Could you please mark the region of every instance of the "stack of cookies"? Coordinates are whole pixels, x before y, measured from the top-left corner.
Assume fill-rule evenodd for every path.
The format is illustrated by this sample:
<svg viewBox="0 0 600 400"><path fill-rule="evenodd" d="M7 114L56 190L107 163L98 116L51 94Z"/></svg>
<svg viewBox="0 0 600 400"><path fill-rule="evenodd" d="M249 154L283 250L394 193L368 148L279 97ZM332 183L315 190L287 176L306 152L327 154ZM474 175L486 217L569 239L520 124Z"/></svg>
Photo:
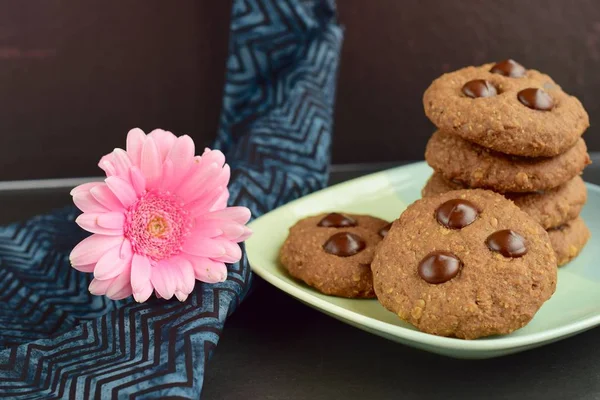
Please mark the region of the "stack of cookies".
<svg viewBox="0 0 600 400"><path fill-rule="evenodd" d="M370 216L335 212L308 217L294 224L280 252L280 261L289 274L325 294L353 298L376 298L383 306L420 330L431 334L469 339L509 333L526 325L556 289L557 265L564 265L578 254L590 237L589 230L579 215L587 199L586 187L579 175L590 162L582 135L589 125L588 115L579 101L566 93L548 76L508 60L500 63L466 68L444 75L433 82L424 95L425 113L438 128L427 145L425 159L435 171L423 189L423 198L412 204L392 223Z"/></svg>
<svg viewBox="0 0 600 400"><path fill-rule="evenodd" d="M426 115L438 128L428 143L425 156L427 162L435 171L421 193L426 197L458 189L479 188L493 190L506 196L547 230L559 265L564 265L578 255L591 235L579 214L587 198L586 187L580 175L590 161L582 135L589 125L588 115L579 100L565 93L548 75L526 68L511 59L499 63L466 68L446 74L435 80L425 92L423 100Z"/></svg>

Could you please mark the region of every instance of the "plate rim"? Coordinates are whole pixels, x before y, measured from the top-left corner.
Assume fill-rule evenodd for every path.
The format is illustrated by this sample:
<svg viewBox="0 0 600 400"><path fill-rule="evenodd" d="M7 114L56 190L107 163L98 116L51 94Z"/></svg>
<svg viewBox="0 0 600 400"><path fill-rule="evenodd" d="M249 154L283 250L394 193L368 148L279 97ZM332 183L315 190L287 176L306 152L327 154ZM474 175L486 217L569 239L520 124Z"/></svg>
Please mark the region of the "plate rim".
<svg viewBox="0 0 600 400"><path fill-rule="evenodd" d="M515 337L505 336L497 336L492 339L483 338L475 340L467 340L439 336L411 329L375 319L319 298L305 289L287 282L254 261L250 251L247 251L248 261L253 272L280 290L322 312L330 313L343 319L385 334L413 342L450 350L473 351L493 351L513 349L547 342L590 329L600 324L600 313L576 322L542 331ZM423 160L369 174L330 186L287 203L253 220L248 226L256 232L255 226L260 225L265 218L295 204L320 195L324 192L335 190L345 186L358 184L362 181L369 180L397 170L419 168L427 165ZM587 189L600 195L600 186L585 181ZM251 243L259 238L253 235L247 242Z"/></svg>

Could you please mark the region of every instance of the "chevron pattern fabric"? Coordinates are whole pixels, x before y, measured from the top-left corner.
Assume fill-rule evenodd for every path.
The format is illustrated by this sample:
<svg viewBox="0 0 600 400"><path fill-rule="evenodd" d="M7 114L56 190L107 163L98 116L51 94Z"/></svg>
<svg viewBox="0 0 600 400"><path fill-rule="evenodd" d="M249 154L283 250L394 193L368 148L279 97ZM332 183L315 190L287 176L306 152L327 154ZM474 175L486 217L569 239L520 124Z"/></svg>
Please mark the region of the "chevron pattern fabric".
<svg viewBox="0 0 600 400"><path fill-rule="evenodd" d="M73 222L79 211L69 208L0 229L0 397L31 399L71 398L134 399L199 398L207 361L217 344L226 319L248 292L252 278L246 256L238 263L229 266L228 279L223 283L211 285L197 283L195 290L185 303L155 299L139 305L130 298L120 301L89 295L90 274L81 273L69 267L68 256L71 249L85 235ZM334 2L311 0L234 0L229 56L220 131L215 147L224 150L232 170L230 204L249 206L255 217L291 200L325 186L328 171L335 84L343 32L336 22Z"/></svg>

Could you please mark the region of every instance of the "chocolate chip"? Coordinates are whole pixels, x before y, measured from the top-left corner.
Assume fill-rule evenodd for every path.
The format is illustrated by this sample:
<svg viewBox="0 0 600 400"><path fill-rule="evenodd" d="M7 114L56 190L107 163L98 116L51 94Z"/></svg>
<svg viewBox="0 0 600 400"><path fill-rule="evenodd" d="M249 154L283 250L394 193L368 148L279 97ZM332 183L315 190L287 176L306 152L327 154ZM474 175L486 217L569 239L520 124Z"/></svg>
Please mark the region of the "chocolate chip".
<svg viewBox="0 0 600 400"><path fill-rule="evenodd" d="M385 238L387 235L393 223L390 223L388 224L379 230L378 234L382 237Z"/></svg>
<svg viewBox="0 0 600 400"><path fill-rule="evenodd" d="M502 75L509 77L517 78L525 76L526 70L522 65L511 59L506 60L502 61L493 66L490 72Z"/></svg>
<svg viewBox="0 0 600 400"><path fill-rule="evenodd" d="M334 227L338 228L345 227L353 227L358 225L356 220L348 216L338 213L330 213L321 220L318 224L319 227Z"/></svg>
<svg viewBox="0 0 600 400"><path fill-rule="evenodd" d="M330 237L323 246L325 251L330 254L342 257L346 257L354 255L365 249L366 245L365 241L359 236L355 234L347 232L339 232Z"/></svg>
<svg viewBox="0 0 600 400"><path fill-rule="evenodd" d="M453 199L445 202L436 209L435 215L438 222L443 226L450 229L461 229L469 225L475 221L479 215L479 211L476 205L467 200L459 199Z"/></svg>
<svg viewBox="0 0 600 400"><path fill-rule="evenodd" d="M547 111L551 110L554 106L554 102L552 98L548 93L541 89L530 88L519 91L517 96L519 101L526 106L532 109L536 110Z"/></svg>
<svg viewBox="0 0 600 400"><path fill-rule="evenodd" d="M496 96L497 92L496 88L489 81L478 79L467 82L462 88L462 92L467 96L472 98L489 97Z"/></svg>
<svg viewBox="0 0 600 400"><path fill-rule="evenodd" d="M527 254L527 249L524 237L513 231L508 229L497 231L490 235L486 240L486 244L490 250L497 252L506 257L517 258Z"/></svg>
<svg viewBox="0 0 600 400"><path fill-rule="evenodd" d="M457 275L462 265L462 261L452 253L444 251L435 251L428 254L418 265L418 272L421 278L427 282L433 284L439 284L449 281Z"/></svg>

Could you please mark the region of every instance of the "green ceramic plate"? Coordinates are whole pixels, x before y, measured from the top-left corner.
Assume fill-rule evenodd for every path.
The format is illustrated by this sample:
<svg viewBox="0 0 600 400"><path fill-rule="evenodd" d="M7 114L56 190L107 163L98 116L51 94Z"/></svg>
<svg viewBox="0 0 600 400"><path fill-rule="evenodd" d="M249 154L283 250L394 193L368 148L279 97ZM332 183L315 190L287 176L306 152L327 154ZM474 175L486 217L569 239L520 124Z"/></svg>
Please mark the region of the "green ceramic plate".
<svg viewBox="0 0 600 400"><path fill-rule="evenodd" d="M366 213L389 220L397 218L407 205L420 198L420 191L432 171L422 162L377 173L334 186L302 198L277 209L253 221L251 226L255 234L245 243L249 259L254 272L275 286L314 308L342 321L369 332L406 345L432 352L458 358L490 358L518 352L551 343L600 325L600 247L600 187L588 184L589 200L582 214L592 232L592 239L577 259L559 270L557 290L553 297L546 303L527 326L509 335L468 341L457 339L440 337L420 332L383 308L376 300L352 300L323 295L289 276L278 262L278 252L287 235L288 229L298 220L306 216L326 211L342 211L350 213Z"/></svg>

